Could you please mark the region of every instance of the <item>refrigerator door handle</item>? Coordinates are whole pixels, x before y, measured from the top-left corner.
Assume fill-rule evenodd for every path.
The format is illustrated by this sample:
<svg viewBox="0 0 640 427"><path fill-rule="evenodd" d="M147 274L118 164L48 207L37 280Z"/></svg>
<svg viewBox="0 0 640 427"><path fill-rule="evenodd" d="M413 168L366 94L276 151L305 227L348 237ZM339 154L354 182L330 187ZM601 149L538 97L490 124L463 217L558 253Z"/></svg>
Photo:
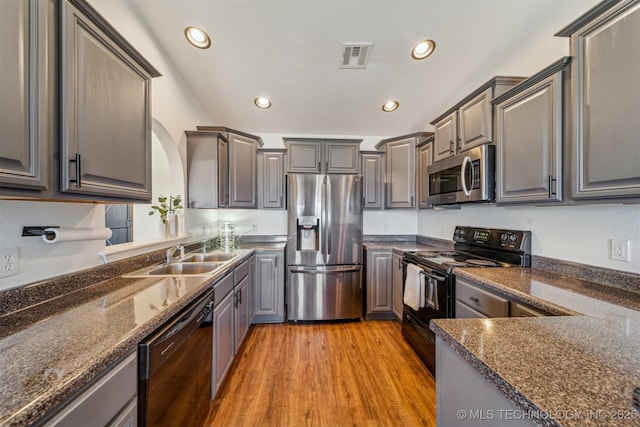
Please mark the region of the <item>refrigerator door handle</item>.
<svg viewBox="0 0 640 427"><path fill-rule="evenodd" d="M320 241L322 258L324 263L327 263L326 244L327 225L326 212L326 193L327 179L324 175L321 187L321 195L320 200L321 204L320 217L321 215L320 222L321 222L320 227L321 228L320 235Z"/></svg>
<svg viewBox="0 0 640 427"><path fill-rule="evenodd" d="M328 263L328 258L331 253L331 245L332 223L332 190L329 179L327 179L326 192L326 202L325 206L326 210L326 220L327 224L326 225L327 245L326 247L327 261Z"/></svg>

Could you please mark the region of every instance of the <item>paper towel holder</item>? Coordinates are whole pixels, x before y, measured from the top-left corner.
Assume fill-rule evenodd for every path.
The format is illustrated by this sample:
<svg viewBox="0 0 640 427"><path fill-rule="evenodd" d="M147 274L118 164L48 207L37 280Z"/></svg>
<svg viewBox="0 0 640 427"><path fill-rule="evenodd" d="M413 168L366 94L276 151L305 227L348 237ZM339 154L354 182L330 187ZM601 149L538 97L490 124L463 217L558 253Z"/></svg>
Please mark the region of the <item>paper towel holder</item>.
<svg viewBox="0 0 640 427"><path fill-rule="evenodd" d="M53 228L60 228L60 226L23 226L22 236L25 237L36 236L36 237L45 235L48 236L54 236L55 234L51 231L45 231L46 229Z"/></svg>

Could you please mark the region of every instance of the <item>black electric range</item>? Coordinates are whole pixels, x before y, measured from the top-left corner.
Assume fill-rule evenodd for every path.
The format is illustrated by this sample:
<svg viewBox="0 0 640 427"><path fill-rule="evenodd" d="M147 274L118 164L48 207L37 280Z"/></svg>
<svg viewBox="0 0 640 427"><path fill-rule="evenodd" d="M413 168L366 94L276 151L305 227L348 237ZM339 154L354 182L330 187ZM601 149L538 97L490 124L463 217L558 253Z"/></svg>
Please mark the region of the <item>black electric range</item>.
<svg viewBox="0 0 640 427"><path fill-rule="evenodd" d="M435 336L429 328L429 321L435 318L455 318L455 278L454 269L460 267L488 268L505 268L517 266L530 268L531 258L531 231L493 229L461 226L456 226L453 237L454 246L452 251L421 251L405 252L403 259L404 300L402 324L402 332L404 337L429 369L435 376ZM411 286L419 286L420 293L413 288L411 294L407 288L407 274L418 275L416 280L409 282ZM415 297L407 304L407 293Z"/></svg>

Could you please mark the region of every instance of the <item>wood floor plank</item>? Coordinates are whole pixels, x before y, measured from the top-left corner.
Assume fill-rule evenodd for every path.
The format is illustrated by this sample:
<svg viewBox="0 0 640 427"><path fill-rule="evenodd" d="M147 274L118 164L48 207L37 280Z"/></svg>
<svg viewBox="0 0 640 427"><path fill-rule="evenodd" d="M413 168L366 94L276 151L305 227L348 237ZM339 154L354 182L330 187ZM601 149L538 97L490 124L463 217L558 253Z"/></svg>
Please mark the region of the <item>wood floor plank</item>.
<svg viewBox="0 0 640 427"><path fill-rule="evenodd" d="M356 427L401 426L435 426L435 382L431 375L402 337L399 322L378 320L344 323L300 324L269 324L253 326L227 380L211 405L207 426L220 427L352 426Z"/></svg>

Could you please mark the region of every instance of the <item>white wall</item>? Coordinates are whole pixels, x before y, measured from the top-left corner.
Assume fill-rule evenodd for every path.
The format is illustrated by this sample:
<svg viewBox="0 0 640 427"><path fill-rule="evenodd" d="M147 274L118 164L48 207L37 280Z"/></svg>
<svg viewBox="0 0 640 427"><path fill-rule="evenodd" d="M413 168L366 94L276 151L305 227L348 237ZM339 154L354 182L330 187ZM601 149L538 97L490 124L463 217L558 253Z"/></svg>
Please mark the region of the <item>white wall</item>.
<svg viewBox="0 0 640 427"><path fill-rule="evenodd" d="M520 229L532 231L532 254L537 255L636 273L640 273L640 205L598 205L576 206L526 207L498 207L491 205L467 205L458 210L423 210L418 215L418 234L432 237L452 239L454 225L462 225L495 228ZM610 238L631 240L631 262L624 262L610 259Z"/></svg>

